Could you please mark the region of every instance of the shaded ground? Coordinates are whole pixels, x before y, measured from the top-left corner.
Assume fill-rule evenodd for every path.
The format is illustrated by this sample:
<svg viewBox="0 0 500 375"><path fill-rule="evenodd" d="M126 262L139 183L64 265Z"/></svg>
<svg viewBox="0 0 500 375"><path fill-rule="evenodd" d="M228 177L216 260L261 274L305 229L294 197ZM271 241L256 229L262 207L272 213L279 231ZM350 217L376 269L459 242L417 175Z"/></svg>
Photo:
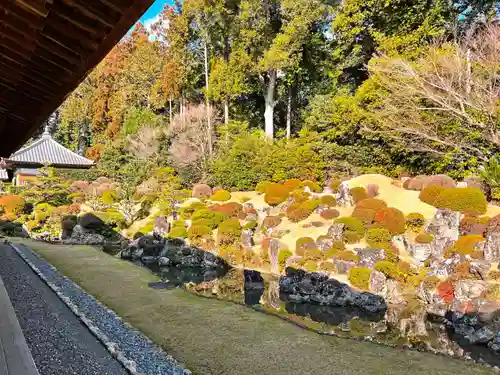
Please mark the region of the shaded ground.
<svg viewBox="0 0 500 375"><path fill-rule="evenodd" d="M167 290L155 290L147 287L147 283L159 280L145 269L123 261L91 248L82 246L69 247L23 241L27 246L36 251L66 275L157 343L196 374L225 374L229 375L258 374L264 375L317 374L370 374L417 375L494 374L488 368L430 354L393 349L372 344L323 336L304 330L277 318L260 313L236 304L196 297L181 289Z"/></svg>
<svg viewBox="0 0 500 375"><path fill-rule="evenodd" d="M118 363L92 334L57 296L31 269L10 246L0 245L0 273L8 293L34 360L41 375L68 375L72 374L91 375L126 375L127 371Z"/></svg>

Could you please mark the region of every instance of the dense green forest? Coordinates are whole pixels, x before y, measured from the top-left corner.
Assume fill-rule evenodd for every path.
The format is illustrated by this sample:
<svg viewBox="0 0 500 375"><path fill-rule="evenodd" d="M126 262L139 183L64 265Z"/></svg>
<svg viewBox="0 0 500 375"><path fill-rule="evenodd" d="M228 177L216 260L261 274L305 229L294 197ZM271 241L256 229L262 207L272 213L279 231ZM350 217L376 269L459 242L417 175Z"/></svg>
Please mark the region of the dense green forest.
<svg viewBox="0 0 500 375"><path fill-rule="evenodd" d="M498 23L499 4L494 1L400 0L186 0L165 8L150 31L138 24L68 98L59 111L56 139L68 147L97 161L96 175L144 180L152 166L173 167L187 184L200 181L241 189L253 189L256 183L263 180L278 181L290 178L309 179L321 182L330 175L373 172L389 174L447 173L455 178L464 177L500 150L500 82L500 27Z"/></svg>

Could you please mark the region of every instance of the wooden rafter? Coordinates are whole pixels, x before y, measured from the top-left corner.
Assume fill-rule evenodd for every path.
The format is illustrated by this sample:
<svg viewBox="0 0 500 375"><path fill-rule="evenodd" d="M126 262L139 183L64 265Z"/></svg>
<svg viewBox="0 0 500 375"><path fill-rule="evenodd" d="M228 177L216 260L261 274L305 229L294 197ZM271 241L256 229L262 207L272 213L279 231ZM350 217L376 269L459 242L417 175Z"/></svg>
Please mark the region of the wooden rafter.
<svg viewBox="0 0 500 375"><path fill-rule="evenodd" d="M133 25L154 0L0 0L0 140L0 156L7 156L24 143L42 123L61 103L64 99L100 61Z"/></svg>

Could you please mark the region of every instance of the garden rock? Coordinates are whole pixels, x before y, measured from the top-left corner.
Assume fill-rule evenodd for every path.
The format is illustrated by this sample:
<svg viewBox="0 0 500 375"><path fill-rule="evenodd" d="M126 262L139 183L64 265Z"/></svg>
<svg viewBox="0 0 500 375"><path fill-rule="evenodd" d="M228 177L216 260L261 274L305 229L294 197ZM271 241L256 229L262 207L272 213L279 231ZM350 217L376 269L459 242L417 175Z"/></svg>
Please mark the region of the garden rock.
<svg viewBox="0 0 500 375"><path fill-rule="evenodd" d="M100 218L95 215L91 213L86 213L78 218L78 223L82 228L89 229L98 229L102 228L105 224L104 223Z"/></svg>
<svg viewBox="0 0 500 375"><path fill-rule="evenodd" d="M376 262L380 261L385 259L385 253L384 249L366 248L364 249L355 249L359 258L359 266L370 268L373 268Z"/></svg>
<svg viewBox="0 0 500 375"><path fill-rule="evenodd" d="M329 227L327 235L335 241L343 241L344 231L344 229L345 225L341 223L334 223Z"/></svg>
<svg viewBox="0 0 500 375"><path fill-rule="evenodd" d="M356 263L351 261L340 260L338 259L334 259L334 263L336 267L339 274L347 274L350 269L356 266Z"/></svg>
<svg viewBox="0 0 500 375"><path fill-rule="evenodd" d="M170 224L167 220L167 217L163 215L159 215L161 216L156 216L154 219L154 228L153 232L158 235L162 237L166 236L169 233L170 229Z"/></svg>
<svg viewBox="0 0 500 375"><path fill-rule="evenodd" d="M409 247L409 251L412 256L420 263L422 263L427 259L428 259L432 252L432 248L431 244L424 244L416 243L414 244L410 244Z"/></svg>
<svg viewBox="0 0 500 375"><path fill-rule="evenodd" d="M492 232L487 235L485 244L484 245L484 259L491 262L496 262L500 261L500 232Z"/></svg>
<svg viewBox="0 0 500 375"><path fill-rule="evenodd" d="M461 259L459 254L453 254L450 258L443 261L439 261L431 262L431 266L432 274L439 276L449 276L453 274L456 270L457 266L461 263Z"/></svg>
<svg viewBox="0 0 500 375"><path fill-rule="evenodd" d="M242 230L242 238L241 236L242 246L245 247L249 248L253 246L254 246L253 233L254 232L250 229L246 230Z"/></svg>
<svg viewBox="0 0 500 375"><path fill-rule="evenodd" d="M84 228L80 225L76 225L74 228L70 238L65 240L64 243L66 244L95 245L103 245L106 241L104 236Z"/></svg>
<svg viewBox="0 0 500 375"><path fill-rule="evenodd" d="M166 257L159 257L158 260L158 264L160 267L165 266L170 266L172 263L170 259Z"/></svg>
<svg viewBox="0 0 500 375"><path fill-rule="evenodd" d="M378 271L372 271L370 277L370 291L376 294L381 296L385 296L387 292L387 286L386 282L387 280L384 274Z"/></svg>
<svg viewBox="0 0 500 375"><path fill-rule="evenodd" d="M479 261L475 261L471 262L469 269L469 272L479 277L483 280L485 280L487 275L491 268L491 263L487 261L477 260Z"/></svg>
<svg viewBox="0 0 500 375"><path fill-rule="evenodd" d="M329 279L325 274L310 273L288 267L284 276L280 277L280 292L287 296L296 303L308 303L331 306L349 306L356 307L369 313L384 313L387 309L387 305L382 297L366 292L359 292L350 288L347 284L344 284L334 279Z"/></svg>
<svg viewBox="0 0 500 375"><path fill-rule="evenodd" d="M426 232L434 235L434 239L432 245L433 256L442 257L447 246L448 247L451 241L456 241L460 235L459 228L461 213L452 211L445 209L438 209L433 219L426 228Z"/></svg>
<svg viewBox="0 0 500 375"><path fill-rule="evenodd" d="M338 189L338 193L336 195L336 199L338 204L342 206L352 206L353 204L353 200L350 189L347 183L343 182L339 185Z"/></svg>
<svg viewBox="0 0 500 375"><path fill-rule="evenodd" d="M481 297L486 290L488 286L486 282L479 280L459 280L455 285L454 294L455 298L460 301L471 300Z"/></svg>
<svg viewBox="0 0 500 375"><path fill-rule="evenodd" d="M207 198L211 196L212 194L212 190L210 186L205 184L197 184L193 186L192 193L192 197L197 198Z"/></svg>
<svg viewBox="0 0 500 375"><path fill-rule="evenodd" d="M327 251L332 248L332 247L334 243L334 239L329 237L322 237L316 241L316 244L319 250L323 251Z"/></svg>

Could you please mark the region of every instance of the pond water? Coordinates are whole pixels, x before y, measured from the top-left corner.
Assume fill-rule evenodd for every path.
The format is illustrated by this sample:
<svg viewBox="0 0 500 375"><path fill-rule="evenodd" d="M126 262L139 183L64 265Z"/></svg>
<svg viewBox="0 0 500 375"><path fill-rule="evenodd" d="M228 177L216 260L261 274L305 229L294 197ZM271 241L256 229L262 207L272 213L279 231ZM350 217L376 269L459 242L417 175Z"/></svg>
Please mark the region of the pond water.
<svg viewBox="0 0 500 375"><path fill-rule="evenodd" d="M153 288L163 288L182 287L199 296L229 301L247 306L258 311L278 316L302 327L323 334L361 340L366 340L385 345L423 350L450 356L472 359L480 363L487 363L494 366L500 366L500 357L496 355L484 345L468 345L455 336L445 325L442 319L429 317L421 306L391 306L385 314L371 314L356 308L323 306L309 303L295 303L279 292L279 277L251 270L233 269L206 270L198 268L159 267L156 263L144 264L138 262L137 264L148 268L162 279L164 283L152 285Z"/></svg>

